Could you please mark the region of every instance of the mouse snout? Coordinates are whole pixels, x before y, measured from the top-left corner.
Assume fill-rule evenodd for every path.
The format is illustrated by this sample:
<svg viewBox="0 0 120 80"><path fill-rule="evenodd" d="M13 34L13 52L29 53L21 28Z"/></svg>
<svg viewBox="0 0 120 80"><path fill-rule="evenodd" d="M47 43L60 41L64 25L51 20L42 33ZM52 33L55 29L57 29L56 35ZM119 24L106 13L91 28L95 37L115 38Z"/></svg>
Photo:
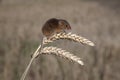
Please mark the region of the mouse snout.
<svg viewBox="0 0 120 80"><path fill-rule="evenodd" d="M71 26L67 26L67 29L70 30L71 30Z"/></svg>

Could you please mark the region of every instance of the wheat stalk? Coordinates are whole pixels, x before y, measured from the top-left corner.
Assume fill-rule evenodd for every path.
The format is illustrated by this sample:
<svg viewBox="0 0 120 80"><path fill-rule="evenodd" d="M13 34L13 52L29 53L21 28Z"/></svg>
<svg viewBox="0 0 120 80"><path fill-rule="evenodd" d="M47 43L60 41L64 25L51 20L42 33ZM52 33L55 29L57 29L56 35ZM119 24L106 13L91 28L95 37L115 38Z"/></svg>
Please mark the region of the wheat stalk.
<svg viewBox="0 0 120 80"><path fill-rule="evenodd" d="M83 37L76 35L77 34L68 33L60 32L62 33L55 34L51 37L49 38L51 39L47 39L45 36L43 43L45 44L55 41L55 40L64 39L72 40L76 42L83 43L81 44L86 44L90 46L95 46L95 44L91 41Z"/></svg>
<svg viewBox="0 0 120 80"><path fill-rule="evenodd" d="M80 65L84 65L84 64L79 57L76 56L72 54L70 54L70 52L65 51L67 50L63 50L60 48L54 47L50 46L52 47L45 47L41 50L40 54L52 54L62 57L66 58L66 59L74 61L80 64Z"/></svg>
<svg viewBox="0 0 120 80"><path fill-rule="evenodd" d="M38 54L38 52L41 47L41 45L39 45L37 49L34 53L30 61L29 60L29 65L28 63L27 67L21 77L20 80L25 80L25 78L31 65L33 61Z"/></svg>
<svg viewBox="0 0 120 80"><path fill-rule="evenodd" d="M23 76L19 79L21 80L25 80L25 78L31 65L33 61L38 55L39 53L37 52L41 52L43 45L43 41L44 41L42 37L41 43L33 54L31 60L30 60L28 65L27 66L27 67L22 75Z"/></svg>

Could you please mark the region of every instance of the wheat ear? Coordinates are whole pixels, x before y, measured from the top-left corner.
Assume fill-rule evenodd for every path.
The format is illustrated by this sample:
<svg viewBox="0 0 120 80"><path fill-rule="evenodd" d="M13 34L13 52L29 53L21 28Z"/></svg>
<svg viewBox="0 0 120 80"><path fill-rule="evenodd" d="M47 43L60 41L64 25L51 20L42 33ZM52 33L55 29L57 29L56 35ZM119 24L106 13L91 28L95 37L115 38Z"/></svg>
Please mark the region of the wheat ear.
<svg viewBox="0 0 120 80"><path fill-rule="evenodd" d="M72 54L70 54L70 52L65 51L67 50L63 50L60 48L54 47L50 46L52 47L45 47L41 50L41 54L52 54L66 58L66 59L74 61L80 64L80 65L84 65L83 61L80 61L82 60L78 57Z"/></svg>
<svg viewBox="0 0 120 80"><path fill-rule="evenodd" d="M42 47L43 45L54 41L60 39L67 39L72 40L76 42L83 43L81 44L86 44L92 46L94 46L94 43L91 41L83 37L79 36L75 34L69 33L59 33L54 35L49 39L45 38L44 37L40 46L39 44L39 46L33 55L27 67L20 80L24 80L29 69L32 63L36 56L37 57L40 53L44 54L43 53L50 54L54 54L68 59L76 62L82 65L84 65L84 64L80 59L79 57L75 56L74 55L69 53L69 52L66 51L61 49L62 48L50 47L45 47L43 50ZM42 49L42 52L41 51Z"/></svg>
<svg viewBox="0 0 120 80"><path fill-rule="evenodd" d="M94 43L91 41L83 37L76 35L77 34L68 33L60 32L62 33L55 34L51 37L49 38L51 39L44 38L44 42L42 43L46 44L54 41L60 39L65 39L72 40L76 42L83 43L81 44L86 44L90 46L94 46Z"/></svg>

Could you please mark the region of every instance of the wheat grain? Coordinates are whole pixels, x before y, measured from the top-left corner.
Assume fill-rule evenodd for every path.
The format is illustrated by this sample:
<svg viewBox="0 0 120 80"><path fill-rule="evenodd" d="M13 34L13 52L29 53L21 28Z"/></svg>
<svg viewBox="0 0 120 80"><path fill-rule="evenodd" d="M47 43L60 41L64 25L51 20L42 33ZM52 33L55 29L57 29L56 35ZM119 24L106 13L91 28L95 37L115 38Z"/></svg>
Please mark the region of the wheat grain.
<svg viewBox="0 0 120 80"><path fill-rule="evenodd" d="M80 64L80 65L84 65L84 64L79 57L75 56L76 55L71 54L65 50L60 49L62 48L52 47L53 46L49 47L44 47L41 51L40 53L43 54L52 54L63 57L70 60L74 61Z"/></svg>
<svg viewBox="0 0 120 80"><path fill-rule="evenodd" d="M76 35L77 34L68 33L60 32L62 33L54 34L54 35L49 38L51 39L46 39L48 38L44 37L43 43L46 44L54 41L60 39L67 39L72 40L76 42L83 43L81 44L86 44L90 46L95 46L95 44L91 41L83 37Z"/></svg>

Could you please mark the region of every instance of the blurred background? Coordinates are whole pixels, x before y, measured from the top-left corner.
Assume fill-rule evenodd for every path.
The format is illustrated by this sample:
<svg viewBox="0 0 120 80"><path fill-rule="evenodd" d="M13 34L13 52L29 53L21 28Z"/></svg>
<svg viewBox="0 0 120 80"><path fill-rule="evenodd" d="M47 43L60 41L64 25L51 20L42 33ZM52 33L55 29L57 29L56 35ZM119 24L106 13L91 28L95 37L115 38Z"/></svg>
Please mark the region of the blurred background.
<svg viewBox="0 0 120 80"><path fill-rule="evenodd" d="M69 22L72 27L72 32L87 38L94 42L97 45L94 47L90 47L86 45L82 45L77 43L64 40L57 41L48 45L59 47L68 51L76 55L81 58L84 62L85 66L81 66L75 62L71 62L65 59L52 55L42 55L37 58L33 63L26 77L26 80L120 80L120 1L118 0L0 0L0 80L19 80L27 65L30 59L30 55L35 51L39 44L42 36L41 29L42 25L46 22L45 21L52 17L65 19Z"/></svg>

